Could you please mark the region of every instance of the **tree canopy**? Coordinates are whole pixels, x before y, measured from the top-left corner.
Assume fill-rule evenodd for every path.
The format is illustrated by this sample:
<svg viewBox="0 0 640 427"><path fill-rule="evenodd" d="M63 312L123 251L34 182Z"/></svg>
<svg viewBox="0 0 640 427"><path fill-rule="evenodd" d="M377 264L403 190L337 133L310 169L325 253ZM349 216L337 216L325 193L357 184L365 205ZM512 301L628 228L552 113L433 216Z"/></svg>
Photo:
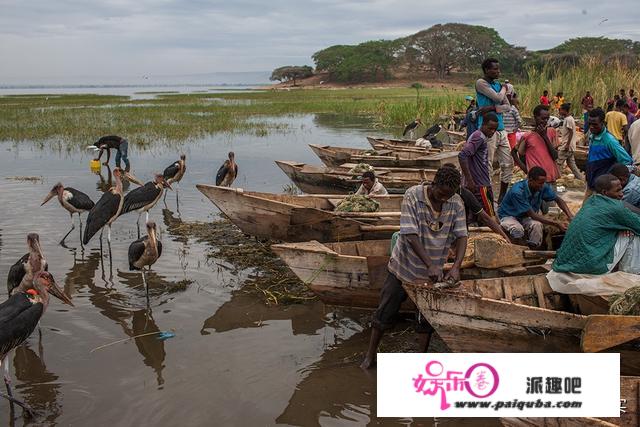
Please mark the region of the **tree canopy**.
<svg viewBox="0 0 640 427"><path fill-rule="evenodd" d="M270 80L273 81L277 80L281 82L292 81L294 86L296 85L296 80L313 76L313 68L309 66L305 65L306 66L285 66L277 68L273 71Z"/></svg>

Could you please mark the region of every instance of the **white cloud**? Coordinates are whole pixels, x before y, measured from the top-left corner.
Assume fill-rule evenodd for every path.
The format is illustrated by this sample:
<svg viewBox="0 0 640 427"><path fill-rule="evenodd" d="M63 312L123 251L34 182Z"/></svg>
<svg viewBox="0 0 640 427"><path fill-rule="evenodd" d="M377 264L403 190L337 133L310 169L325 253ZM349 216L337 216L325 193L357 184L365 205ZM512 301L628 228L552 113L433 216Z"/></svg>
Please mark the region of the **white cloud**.
<svg viewBox="0 0 640 427"><path fill-rule="evenodd" d="M490 3L466 0L453 3L445 0L345 0L274 0L267 2L252 0L227 1L183 0L111 0L94 3L81 0L0 0L0 54L3 59L0 80L18 76L26 79L46 76L103 75L128 76L136 75L204 73L218 71L248 71L269 70L284 64L311 64L311 53L333 44L351 44L373 39L402 37L439 23L458 22L494 27L510 43L534 49L549 48L569 38L579 36L605 36L639 39L637 6L634 0L618 0L614 15L609 5L593 0L585 0L579 4L546 0L517 2L497 1Z"/></svg>

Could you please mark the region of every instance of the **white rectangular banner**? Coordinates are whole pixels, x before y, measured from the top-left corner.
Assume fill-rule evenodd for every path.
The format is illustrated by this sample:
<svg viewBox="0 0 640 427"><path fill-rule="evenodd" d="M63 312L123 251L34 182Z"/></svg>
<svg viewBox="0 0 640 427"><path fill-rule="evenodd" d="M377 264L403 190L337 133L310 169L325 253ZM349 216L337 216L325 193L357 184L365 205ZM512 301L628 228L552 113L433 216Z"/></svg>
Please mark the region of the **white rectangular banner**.
<svg viewBox="0 0 640 427"><path fill-rule="evenodd" d="M615 353L379 353L377 365L377 417L620 417L620 355Z"/></svg>

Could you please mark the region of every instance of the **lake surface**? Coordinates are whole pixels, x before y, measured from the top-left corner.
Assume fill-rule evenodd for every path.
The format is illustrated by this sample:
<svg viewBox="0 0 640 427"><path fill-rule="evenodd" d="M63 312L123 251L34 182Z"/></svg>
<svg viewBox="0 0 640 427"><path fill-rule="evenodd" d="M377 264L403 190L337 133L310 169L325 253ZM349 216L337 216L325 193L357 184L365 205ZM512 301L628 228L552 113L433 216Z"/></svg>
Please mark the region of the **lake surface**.
<svg viewBox="0 0 640 427"><path fill-rule="evenodd" d="M318 301L300 305L268 306L259 298L241 291L242 283L251 272L234 269L232 260L208 258L209 245L170 231L169 224L219 219L214 206L194 188L196 183L213 183L216 171L230 149L235 152L240 174L234 186L255 190L279 192L289 181L272 160L281 159L321 164L306 144L311 143L367 147L365 136L372 132L368 119L344 120L331 115L304 115L270 119L287 125L287 131L263 137L221 134L193 141L176 148L157 147L143 151L129 147L133 173L145 181L178 158L180 151L187 154L187 174L179 185L180 213L176 209L175 193L168 193L166 208L161 201L150 213L160 228L165 251L148 276L151 311L148 315L140 272L128 272L127 247L137 237L134 212L117 219L112 230L112 263L95 236L83 251L79 247L79 228L67 238L67 249L56 244L70 227L69 216L54 199L41 208L41 200L58 180L98 199L109 180L107 168L99 176L89 171L90 152L43 151L28 143L0 142L0 276L5 278L11 265L26 252L26 233L38 231L51 273L73 298L74 309L53 300L41 322L42 338L36 333L9 358L16 394L40 412L36 420L23 420L18 410L15 425L57 424L62 425L134 425L218 425L241 426L264 425L344 426L377 425L433 425L434 420L376 419L376 372L368 373L357 368L369 339L361 324L367 313L329 307ZM0 425L10 425L8 403L0 398ZM42 176L43 182L7 180L13 176ZM176 337L162 341L150 333L172 331ZM6 298L5 286L0 288L0 299ZM464 425L488 425L467 420ZM462 425L460 419L447 425Z"/></svg>

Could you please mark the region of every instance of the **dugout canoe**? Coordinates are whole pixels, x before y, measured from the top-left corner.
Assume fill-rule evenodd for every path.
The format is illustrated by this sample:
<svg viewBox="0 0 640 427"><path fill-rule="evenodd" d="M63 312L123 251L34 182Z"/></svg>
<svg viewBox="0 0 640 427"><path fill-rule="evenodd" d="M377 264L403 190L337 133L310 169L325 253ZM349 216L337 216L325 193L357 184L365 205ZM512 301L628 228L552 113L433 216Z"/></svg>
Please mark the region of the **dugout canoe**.
<svg viewBox="0 0 640 427"><path fill-rule="evenodd" d="M297 187L304 192L310 194L342 194L355 193L361 184L361 179L348 172L356 164L345 164L341 166L332 168L327 167L310 165L293 161L282 161L276 160L275 162ZM403 194L410 187L433 179L436 171L432 169L388 168L381 168L375 167L375 174L390 194Z"/></svg>
<svg viewBox="0 0 640 427"><path fill-rule="evenodd" d="M431 148L427 150L421 147L415 145L415 140L397 139L389 139L383 138L367 137L367 140L374 150L383 150L404 151L435 154L444 151L439 148Z"/></svg>
<svg viewBox="0 0 640 427"><path fill-rule="evenodd" d="M626 375L636 375L640 373L640 352L636 349L640 342L640 316L592 315L575 314L575 309L568 297L554 292L550 287L545 275L523 276L461 281L460 287L444 290L437 290L423 284L403 284L404 288L423 316L427 319L450 350L456 352L561 352L608 351L621 353L621 374Z"/></svg>
<svg viewBox="0 0 640 427"><path fill-rule="evenodd" d="M316 241L271 245L272 249L307 286L326 304L373 309L378 305L380 290L387 276L387 268L390 252L390 239L331 243L320 243ZM464 261L461 273L462 278L481 277L493 277L514 274L531 274L546 271L546 266L536 265L526 267L489 270L473 267L473 262ZM487 233L488 228L471 229L472 234ZM412 303L404 306L405 310L414 307ZM472 259L473 255L468 252L468 256Z"/></svg>
<svg viewBox="0 0 640 427"><path fill-rule="evenodd" d="M202 184L196 184L197 189L202 193L244 233L262 238L292 242L315 240L323 242L335 241L378 239L389 238L396 228L386 226L399 226L400 208L403 195L376 196L371 198L380 203L380 212L363 213L347 212L334 212L335 206L345 197L330 195L295 195L277 194L249 191L241 189Z"/></svg>
<svg viewBox="0 0 640 427"><path fill-rule="evenodd" d="M336 167L346 163L365 163L375 167L400 168L425 168L436 169L440 167L445 163L451 163L458 164L458 151L445 151L434 154L425 154L421 152L396 150L370 150L354 148L330 146L324 146L313 144L309 144L310 148L320 159L323 163L329 167Z"/></svg>

